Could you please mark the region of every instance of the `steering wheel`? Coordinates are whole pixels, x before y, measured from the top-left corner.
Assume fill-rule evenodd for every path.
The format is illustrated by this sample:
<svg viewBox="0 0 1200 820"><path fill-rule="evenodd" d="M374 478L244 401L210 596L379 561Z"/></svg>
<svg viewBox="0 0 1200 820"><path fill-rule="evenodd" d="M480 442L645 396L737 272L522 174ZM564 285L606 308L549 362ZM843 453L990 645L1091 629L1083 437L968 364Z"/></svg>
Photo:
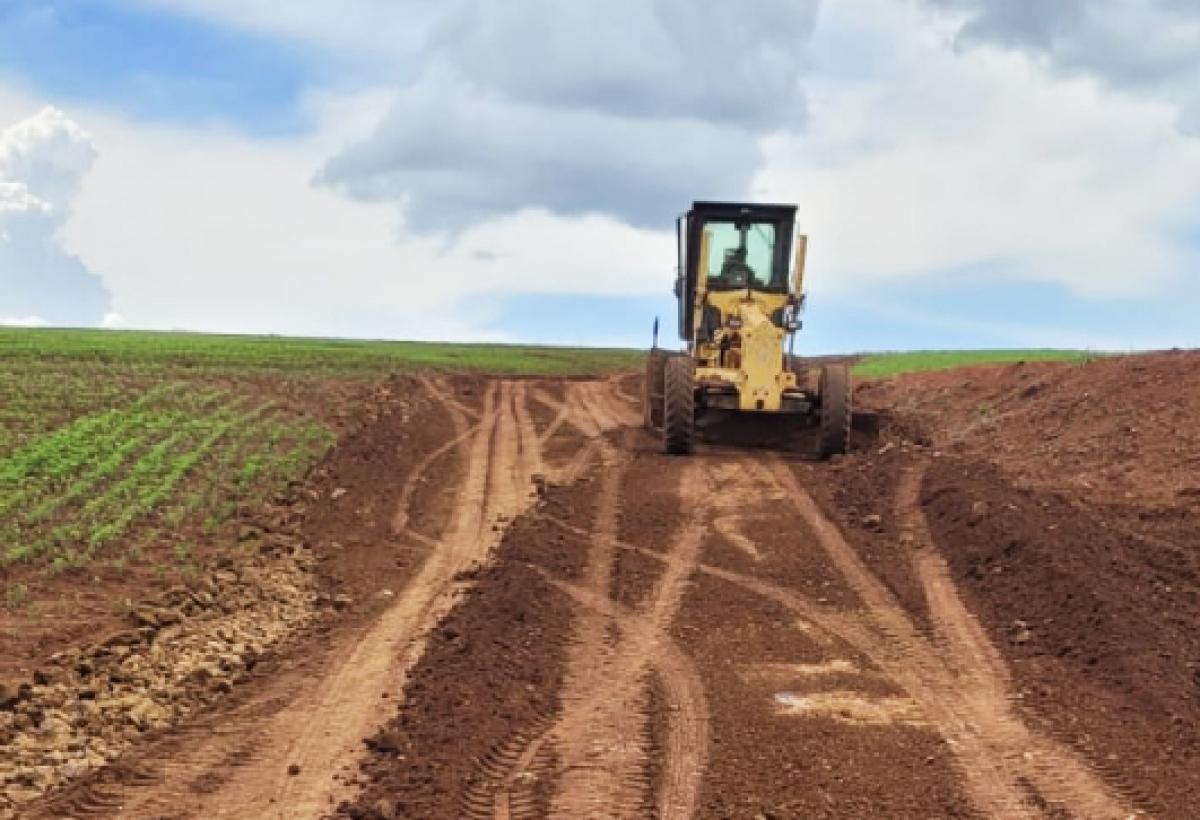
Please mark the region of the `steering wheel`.
<svg viewBox="0 0 1200 820"><path fill-rule="evenodd" d="M747 287L753 275L752 269L744 263L740 263L735 261L730 261L727 265L722 277L728 284L734 287Z"/></svg>

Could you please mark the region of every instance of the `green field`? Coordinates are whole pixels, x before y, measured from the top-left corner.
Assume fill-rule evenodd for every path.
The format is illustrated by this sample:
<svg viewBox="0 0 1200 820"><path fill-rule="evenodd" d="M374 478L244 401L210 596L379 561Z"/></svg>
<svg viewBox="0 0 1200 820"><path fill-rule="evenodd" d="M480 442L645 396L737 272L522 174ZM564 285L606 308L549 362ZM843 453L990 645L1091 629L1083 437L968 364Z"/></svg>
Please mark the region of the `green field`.
<svg viewBox="0 0 1200 820"><path fill-rule="evenodd" d="M1040 361L1049 362L1086 363L1101 354L1081 351L1040 349L1036 350L923 351L869 354L862 357L854 367L855 375L866 377L883 377L977 365Z"/></svg>
<svg viewBox="0 0 1200 820"><path fill-rule="evenodd" d="M644 354L638 351L530 346L339 340L162 332L0 328L0 369L28 362L44 368L116 367L160 371L204 371L231 374L368 377L389 373L422 370L471 371L515 375L598 374L641 366Z"/></svg>
<svg viewBox="0 0 1200 820"><path fill-rule="evenodd" d="M0 571L19 566L42 566L52 573L100 562L120 570L144 558L157 562L168 558L174 570L185 571L198 538L217 535L243 500L267 495L304 473L334 442L334 434L319 418L255 385L235 382L113 379L110 370L101 378L79 373L50 376L0 371Z"/></svg>

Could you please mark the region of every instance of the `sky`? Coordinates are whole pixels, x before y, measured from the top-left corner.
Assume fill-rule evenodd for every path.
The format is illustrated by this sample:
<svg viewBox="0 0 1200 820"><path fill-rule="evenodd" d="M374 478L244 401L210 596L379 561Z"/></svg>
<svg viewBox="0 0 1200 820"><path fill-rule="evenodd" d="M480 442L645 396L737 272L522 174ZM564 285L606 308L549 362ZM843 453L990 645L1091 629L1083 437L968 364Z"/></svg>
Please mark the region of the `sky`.
<svg viewBox="0 0 1200 820"><path fill-rule="evenodd" d="M504 0L0 0L0 324L111 327L371 338L518 342L646 347L656 316L674 345L674 220L696 199L794 203L808 241L807 308L796 350L815 353L934 348L1057 347L1115 350L1200 346L1200 4L1186 0Z"/></svg>

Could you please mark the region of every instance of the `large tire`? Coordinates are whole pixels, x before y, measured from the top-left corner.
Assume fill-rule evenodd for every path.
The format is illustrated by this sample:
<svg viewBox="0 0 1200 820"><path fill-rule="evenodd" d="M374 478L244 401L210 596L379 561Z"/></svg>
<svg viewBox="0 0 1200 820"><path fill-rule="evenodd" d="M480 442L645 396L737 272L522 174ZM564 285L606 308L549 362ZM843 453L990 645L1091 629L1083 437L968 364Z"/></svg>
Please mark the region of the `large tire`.
<svg viewBox="0 0 1200 820"><path fill-rule="evenodd" d="M660 430L663 426L663 408L665 388L665 370L668 354L661 350L655 349L650 352L647 363L643 395L643 410L645 427L650 430Z"/></svg>
<svg viewBox="0 0 1200 820"><path fill-rule="evenodd" d="M694 365L690 356L672 356L665 362L665 374L663 439L665 451L673 455L685 455L692 452L695 420L695 384Z"/></svg>
<svg viewBox="0 0 1200 820"><path fill-rule="evenodd" d="M821 458L828 458L846 453L849 445L852 416L851 382L848 366L843 364L829 364L821 368L818 396L820 401L820 409L818 453Z"/></svg>

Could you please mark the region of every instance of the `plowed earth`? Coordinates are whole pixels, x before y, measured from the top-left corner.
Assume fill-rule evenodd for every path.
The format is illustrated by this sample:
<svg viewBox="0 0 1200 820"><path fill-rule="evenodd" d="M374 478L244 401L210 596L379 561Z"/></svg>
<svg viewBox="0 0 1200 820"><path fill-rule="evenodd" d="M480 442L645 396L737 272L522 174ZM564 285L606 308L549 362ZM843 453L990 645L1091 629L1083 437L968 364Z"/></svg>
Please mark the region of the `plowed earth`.
<svg viewBox="0 0 1200 820"><path fill-rule="evenodd" d="M1067 366L1013 366L903 378L862 385L856 399L884 419L877 434L859 436L852 454L823 465L800 455L701 445L692 458L670 458L639 425L638 380L424 382L424 395L437 411L405 428L385 418L336 452L325 479L354 503L316 505L308 527L326 590L354 598L348 611L299 638L204 715L143 744L120 765L54 796L30 816L529 819L540 818L1036 818L1192 820L1200 795L1200 486L1193 473L1199 463L1200 355L1162 354Z"/></svg>

